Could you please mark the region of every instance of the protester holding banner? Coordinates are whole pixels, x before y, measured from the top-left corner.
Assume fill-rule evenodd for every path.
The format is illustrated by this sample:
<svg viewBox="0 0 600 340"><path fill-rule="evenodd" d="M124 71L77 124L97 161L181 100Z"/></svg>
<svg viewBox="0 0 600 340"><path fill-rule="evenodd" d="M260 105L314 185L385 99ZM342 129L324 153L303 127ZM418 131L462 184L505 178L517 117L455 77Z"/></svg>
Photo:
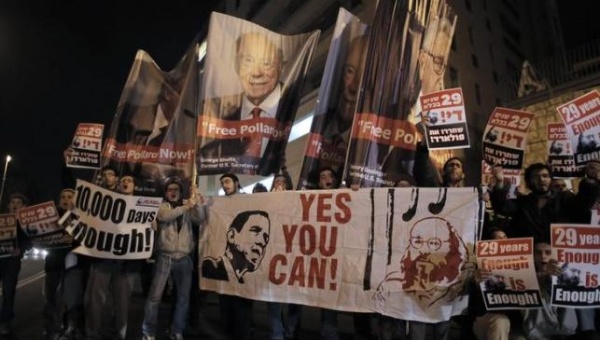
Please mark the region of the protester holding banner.
<svg viewBox="0 0 600 340"><path fill-rule="evenodd" d="M578 194L575 199L571 213L571 222L596 226L598 225L593 225L592 210L597 209L600 202L600 182L598 175L600 168L600 161L596 160L589 160L584 167L584 176L580 178ZM595 334L597 331L595 321L596 314L597 309L587 308L589 309L576 309L578 324L578 334L585 332Z"/></svg>
<svg viewBox="0 0 600 340"><path fill-rule="evenodd" d="M191 276L193 271L191 253L196 248L192 223L202 225L208 217L208 210L201 193L195 193L187 200L182 199L183 188L180 182L172 180L165 186L165 201L161 206L157 214L158 230L155 271L145 307L144 320L142 327L145 340L155 340L157 324L158 309L167 280L172 277L177 293L170 333L170 339L179 340L183 339L183 332L186 326L189 298L192 280Z"/></svg>
<svg viewBox="0 0 600 340"><path fill-rule="evenodd" d="M542 243L539 247L543 248L550 240L550 223L571 222L590 223L590 210L597 200L598 194L597 172L593 164L585 169L586 178L582 179L577 196L568 191L554 193L550 190L551 170L547 164L535 163L526 168L524 176L527 187L531 190L530 194L511 200L506 199L506 194L501 191L491 193L494 210L512 217L511 227L507 230L508 237L533 237L536 243ZM593 310L579 311L577 314L580 321L580 331L595 331Z"/></svg>
<svg viewBox="0 0 600 340"><path fill-rule="evenodd" d="M508 193L509 187L504 187L498 190L492 190L490 193L491 202L495 213L512 218L510 227L505 230L509 237L533 237L534 241L549 240L550 233L549 224L552 222L567 222L569 219L567 210L571 203L573 194L566 192L553 195L550 190L551 175L551 170L547 165L540 163L536 163L529 166L525 171L524 177L527 188L532 191L527 195L518 197L515 199L508 199Z"/></svg>
<svg viewBox="0 0 600 340"><path fill-rule="evenodd" d="M298 304L289 304L287 310L287 316L286 321L284 324L283 315L283 311L285 304L274 302L269 302L267 305L269 316L270 340L275 340L294 339L298 330L302 306ZM293 184L290 176L285 167L283 167L282 172L274 176L271 192L280 192L293 189Z"/></svg>
<svg viewBox="0 0 600 340"><path fill-rule="evenodd" d="M248 340L252 338L252 318L253 300L237 296L220 294L219 297L221 317L223 328L229 340ZM218 260L202 258L201 267L202 277L207 278L213 278L218 277L219 280L227 280L228 276L226 271L225 262L229 263L228 267L232 267L231 262L232 256L227 254L228 250L224 256L229 260L222 258ZM225 195L229 197L240 193L241 187L238 177L234 174L228 173L220 177L221 186L225 193Z"/></svg>
<svg viewBox="0 0 600 340"><path fill-rule="evenodd" d="M338 313L336 310L321 308L321 324L320 331L322 340L335 340L339 339L338 322ZM319 171L319 178L317 190L323 190L338 189L340 186L340 182L338 174L330 167L322 167Z"/></svg>
<svg viewBox="0 0 600 340"><path fill-rule="evenodd" d="M524 339L521 329L523 319L519 310L507 310L490 312L486 310L480 286L480 282L488 280L491 271L482 268L478 268L474 276L475 279L469 287L470 291L468 312L470 322L472 319L472 331L477 340L495 340L507 339L517 340ZM506 234L502 229L494 227L489 229L482 238L482 240L501 240L507 238Z"/></svg>
<svg viewBox="0 0 600 340"><path fill-rule="evenodd" d="M14 318L14 305L16 293L16 288L21 267L21 261L24 254L31 246L25 234L17 221L17 245L12 256L4 257L0 258L0 279L2 282L2 307L0 313L0 335L10 335L12 332L11 323ZM8 212L16 214L19 209L28 205L28 199L23 195L19 193L14 193L9 196Z"/></svg>
<svg viewBox="0 0 600 340"><path fill-rule="evenodd" d="M102 168L100 172L99 185L109 190L117 191L118 181L117 172L112 166L108 165Z"/></svg>
<svg viewBox="0 0 600 340"><path fill-rule="evenodd" d="M103 310L109 294L111 294L114 308L115 324L116 330L115 339L125 339L127 332L128 313L135 276L139 271L141 264L139 260L111 259L98 259L92 263L86 290L86 301L85 305L86 319L86 334L89 340L101 338ZM132 175L124 175L119 179L118 191L125 195L134 195L135 181ZM103 171L103 185L110 186L115 178L114 173L108 168Z"/></svg>
<svg viewBox="0 0 600 340"><path fill-rule="evenodd" d="M534 259L540 287L542 293L542 297L543 308L535 309L528 309L524 311L524 330L528 339L546 339L558 336L567 336L572 335L576 332L578 324L575 309L569 308L554 307L550 305L551 285L551 276L561 274L562 270L558 265L557 259L552 258L552 251L551 246L548 240L541 240L534 243Z"/></svg>
<svg viewBox="0 0 600 340"><path fill-rule="evenodd" d="M62 294L64 290L64 295L74 293L73 289L69 292L64 288L66 273L66 263L65 259L71 250L71 246L57 249L48 249L48 254L46 255L44 268L46 276L45 281L44 327L46 334L46 339L54 340L59 338L63 323L63 317L61 307ZM59 216L61 216L66 212L72 210L75 206L74 200L75 190L67 187L60 192L57 210ZM74 320L74 316L68 315L69 321ZM75 327L74 321L72 327ZM69 312L76 312L72 310Z"/></svg>

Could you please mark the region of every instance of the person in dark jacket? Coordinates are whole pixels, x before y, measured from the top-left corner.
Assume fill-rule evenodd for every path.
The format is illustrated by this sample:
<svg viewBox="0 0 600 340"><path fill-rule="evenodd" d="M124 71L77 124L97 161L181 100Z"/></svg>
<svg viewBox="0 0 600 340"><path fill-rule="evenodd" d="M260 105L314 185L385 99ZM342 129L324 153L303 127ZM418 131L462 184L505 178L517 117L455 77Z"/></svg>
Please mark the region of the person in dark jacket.
<svg viewBox="0 0 600 340"><path fill-rule="evenodd" d="M0 280L2 283L2 307L0 313L0 336L10 335L12 332L11 323L14 318L14 305L16 293L16 288L21 267L21 260L25 252L32 247L26 235L17 222L17 246L12 256L0 258ZM19 193L15 193L9 196L8 212L16 214L19 209L28 205L28 198Z"/></svg>

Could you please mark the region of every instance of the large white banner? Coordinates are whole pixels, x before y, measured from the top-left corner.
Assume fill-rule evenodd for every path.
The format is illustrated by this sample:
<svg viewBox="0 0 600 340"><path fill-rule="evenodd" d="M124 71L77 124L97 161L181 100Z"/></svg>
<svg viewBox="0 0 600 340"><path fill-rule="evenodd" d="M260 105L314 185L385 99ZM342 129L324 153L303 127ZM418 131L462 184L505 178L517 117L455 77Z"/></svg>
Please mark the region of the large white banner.
<svg viewBox="0 0 600 340"><path fill-rule="evenodd" d="M377 189L280 192L212 198L209 221L201 238L201 285L203 289L265 301L302 304L332 309L361 312L376 312L403 319L436 322L446 320L466 307L466 298L462 296L462 289L474 259L473 252L480 212L477 188L379 188Z"/></svg>
<svg viewBox="0 0 600 340"><path fill-rule="evenodd" d="M154 233L150 226L156 217L158 209L162 201L162 198L125 195L110 191L85 181L77 180L76 209L68 216L61 217L61 223L80 246L72 250L77 253L98 258L115 259L145 259L151 257L154 241Z"/></svg>

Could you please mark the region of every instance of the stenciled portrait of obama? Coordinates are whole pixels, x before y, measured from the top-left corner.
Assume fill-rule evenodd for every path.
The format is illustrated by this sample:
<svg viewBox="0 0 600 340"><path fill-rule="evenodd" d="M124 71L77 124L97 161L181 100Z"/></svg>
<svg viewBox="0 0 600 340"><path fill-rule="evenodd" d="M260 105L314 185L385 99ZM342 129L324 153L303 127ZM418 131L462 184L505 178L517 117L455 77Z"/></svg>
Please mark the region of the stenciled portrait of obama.
<svg viewBox="0 0 600 340"><path fill-rule="evenodd" d="M229 281L234 278L240 283L244 283L244 275L256 271L259 267L265 255L266 248L270 238L270 227L271 223L270 218L267 212L259 210L252 210L240 213L235 217L228 228L226 236L227 241L224 254L220 258L206 257L203 258L201 267L202 277L222 281Z"/></svg>

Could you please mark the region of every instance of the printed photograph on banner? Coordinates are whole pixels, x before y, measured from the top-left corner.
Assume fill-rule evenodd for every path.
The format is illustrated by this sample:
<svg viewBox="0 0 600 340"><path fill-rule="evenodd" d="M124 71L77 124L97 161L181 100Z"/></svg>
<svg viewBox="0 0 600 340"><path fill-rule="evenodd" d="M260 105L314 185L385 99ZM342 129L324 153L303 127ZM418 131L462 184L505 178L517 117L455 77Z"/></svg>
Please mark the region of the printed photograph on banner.
<svg viewBox="0 0 600 340"><path fill-rule="evenodd" d="M313 189L317 187L318 179L318 171L323 167L331 167L341 178L346 157L347 149L359 91L359 87L363 72L368 44L367 25L343 8L339 8L337 20L330 46L319 90L318 98L310 132L306 146L300 178L298 182L298 189Z"/></svg>
<svg viewBox="0 0 600 340"><path fill-rule="evenodd" d="M78 179L76 189L75 210L64 215L61 219L60 223L80 246L72 250L76 253L97 258L134 260L139 259L146 259L151 256L154 243L154 231L150 225L155 219L162 200L156 197L124 195L100 187L88 182Z"/></svg>
<svg viewBox="0 0 600 340"><path fill-rule="evenodd" d="M562 270L561 274L557 276L552 276L552 286L551 305L562 307L587 308L596 308L600 306L600 289L599 285L600 267L600 229L599 225L551 224L551 243L553 256L557 261Z"/></svg>
<svg viewBox="0 0 600 340"><path fill-rule="evenodd" d="M570 139L567 134L565 125L561 122L549 122L547 125L547 137L548 159L548 163L551 167L553 177L564 178L569 178L578 177L582 174L577 169L575 164L573 151Z"/></svg>
<svg viewBox="0 0 600 340"><path fill-rule="evenodd" d="M511 186L507 191L507 198L512 199L517 197L518 189L521 183L521 171L514 169L505 169L499 165L491 165L482 160L481 164L482 168L482 172L481 183L485 184L490 188L494 187L499 176L496 172L501 172L501 176L503 179L503 187ZM486 205L491 204L491 202L486 202Z"/></svg>
<svg viewBox="0 0 600 340"><path fill-rule="evenodd" d="M566 126L566 130L572 145L575 159L575 165L579 167L585 165L588 161L600 159L600 94L596 89L586 94L557 107L557 110Z"/></svg>
<svg viewBox="0 0 600 340"><path fill-rule="evenodd" d="M3 214L0 214L0 258L5 257L13 256L15 254L17 238L17 221L16 217L14 213L7 213Z"/></svg>
<svg viewBox="0 0 600 340"><path fill-rule="evenodd" d="M451 89L439 91L420 96L421 112L422 118L425 123L425 131L427 146L429 150L466 148L470 146L468 134L468 128L466 120L466 115L462 91L460 87Z"/></svg>
<svg viewBox="0 0 600 340"><path fill-rule="evenodd" d="M161 190L167 181L173 178L177 178L182 181L185 190L190 187L193 170L193 157L195 138L196 115L195 115L197 83L197 43L193 42L174 69L168 72L161 69L147 52L138 49L122 93L102 153L102 166L110 166L116 170L116 175L131 174L136 178L136 192L141 195L154 196L162 196Z"/></svg>
<svg viewBox="0 0 600 340"><path fill-rule="evenodd" d="M251 22L215 12L211 16L207 41L207 52L199 97L201 101L197 127L198 145L196 160L198 173L202 175L233 173L267 176L279 170L293 121L297 110L306 73L320 34L319 30L297 35L283 35L275 33Z"/></svg>
<svg viewBox="0 0 600 340"><path fill-rule="evenodd" d="M400 318L431 322L446 320L465 307L466 300L462 295L464 285L474 266L474 249L479 210L478 193L474 188L439 189L435 188L376 188L357 190L284 191L263 195L259 201L252 195L235 195L227 197L214 197L210 206L210 218L200 241L200 268L202 289L264 301L307 304L323 308L362 312L375 312Z"/></svg>
<svg viewBox="0 0 600 340"><path fill-rule="evenodd" d="M485 306L488 311L511 309L540 308L542 304L542 297L538 283L533 256L533 238L511 238L480 241L477 242L477 261L481 279L479 285Z"/></svg>
<svg viewBox="0 0 600 340"><path fill-rule="evenodd" d="M419 96L443 90L443 80L457 17L445 1L423 1L423 6L414 10L409 8L409 2L382 1L378 5L370 35L364 72L351 135L347 161L345 167L346 181L348 186L357 184L363 187L393 186L400 178L422 172L421 168L436 172L441 165L434 157L426 157L424 162L416 163L417 155L425 149L419 145L424 133ZM397 37L390 41L389 36Z"/></svg>
<svg viewBox="0 0 600 340"><path fill-rule="evenodd" d="M84 123L79 123L70 146L67 150L67 157L66 162L68 167L77 168L100 169L102 142L104 128L104 124Z"/></svg>
<svg viewBox="0 0 600 340"><path fill-rule="evenodd" d="M488 121L483 138L483 158L488 164L499 165L506 169L520 170L523 166L524 152L527 142L527 134L534 115L529 112L505 108L497 107L492 113Z"/></svg>
<svg viewBox="0 0 600 340"><path fill-rule="evenodd" d="M69 247L72 243L71 237L58 222L60 217L53 201L46 202L21 208L17 213L17 216L20 226L31 242L34 247L42 249L62 248Z"/></svg>

